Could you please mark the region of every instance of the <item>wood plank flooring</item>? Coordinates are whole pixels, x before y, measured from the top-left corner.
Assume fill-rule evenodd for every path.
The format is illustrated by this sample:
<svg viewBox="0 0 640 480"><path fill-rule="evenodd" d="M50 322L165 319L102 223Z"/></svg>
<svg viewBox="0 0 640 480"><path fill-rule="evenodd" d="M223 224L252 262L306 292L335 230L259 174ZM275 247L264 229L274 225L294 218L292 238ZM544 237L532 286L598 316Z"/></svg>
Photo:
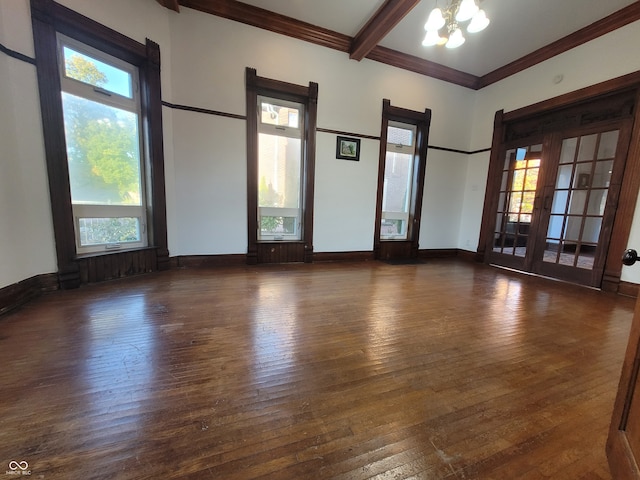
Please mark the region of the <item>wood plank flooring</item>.
<svg viewBox="0 0 640 480"><path fill-rule="evenodd" d="M21 473L14 462L27 462L32 478L57 479L521 479L610 479L604 446L635 302L630 298L449 259L395 266L379 262L280 265L168 271L49 294L0 319L0 476Z"/></svg>

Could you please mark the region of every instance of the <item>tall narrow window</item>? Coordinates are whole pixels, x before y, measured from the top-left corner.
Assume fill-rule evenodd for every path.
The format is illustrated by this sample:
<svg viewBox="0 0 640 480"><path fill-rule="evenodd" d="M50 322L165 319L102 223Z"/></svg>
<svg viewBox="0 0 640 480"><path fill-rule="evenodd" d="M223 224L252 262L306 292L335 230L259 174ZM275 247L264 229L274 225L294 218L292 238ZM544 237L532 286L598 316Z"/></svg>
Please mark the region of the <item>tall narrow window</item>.
<svg viewBox="0 0 640 480"><path fill-rule="evenodd" d="M146 220L144 200L142 152L138 72L136 67L59 34L58 45L64 123L76 249L79 254L118 249L146 246Z"/></svg>
<svg viewBox="0 0 640 480"><path fill-rule="evenodd" d="M384 99L383 103L376 215L376 223L374 233L374 258L384 260L403 260L417 257L419 248L420 217L422 206L429 129L431 116L431 111L427 108L423 113L389 105L391 101Z"/></svg>
<svg viewBox="0 0 640 480"><path fill-rule="evenodd" d="M307 87L257 76L255 69L246 68L247 137L247 220L248 232L247 263L311 262L313 258L313 203L315 156L315 138L318 85L312 82Z"/></svg>
<svg viewBox="0 0 640 480"><path fill-rule="evenodd" d="M303 137L304 105L300 103L287 102L280 99L258 96L258 222L259 226L258 237L260 241L269 240L300 240L302 236L302 209Z"/></svg>
<svg viewBox="0 0 640 480"><path fill-rule="evenodd" d="M386 240L396 239L406 240L408 236L410 221L412 189L414 169L416 126L397 122L389 122L387 130L387 141L382 202L382 212L380 238Z"/></svg>
<svg viewBox="0 0 640 480"><path fill-rule="evenodd" d="M149 39L140 43L51 0L30 0L36 67L51 206L60 288L74 288L83 283L99 281L170 268L167 235L160 68L160 46Z"/></svg>

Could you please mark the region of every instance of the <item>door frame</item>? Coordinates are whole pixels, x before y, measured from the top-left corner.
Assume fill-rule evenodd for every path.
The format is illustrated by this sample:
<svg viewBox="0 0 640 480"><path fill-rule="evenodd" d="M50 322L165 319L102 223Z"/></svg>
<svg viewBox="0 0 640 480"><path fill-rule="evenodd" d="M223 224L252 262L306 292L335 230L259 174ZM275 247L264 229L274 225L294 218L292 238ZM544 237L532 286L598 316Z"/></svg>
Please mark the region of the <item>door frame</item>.
<svg viewBox="0 0 640 480"><path fill-rule="evenodd" d="M497 111L494 118L494 128L481 228L476 255L476 261L488 262L487 247L493 236L494 224L502 171L501 153L503 144L536 135L551 129L565 129L574 126L586 125L615 118L632 118L633 125L620 193L600 287L602 290L615 292L619 291L622 266L620 259L625 249L631 228L640 186L640 108L640 71L572 92L506 113L502 110Z"/></svg>

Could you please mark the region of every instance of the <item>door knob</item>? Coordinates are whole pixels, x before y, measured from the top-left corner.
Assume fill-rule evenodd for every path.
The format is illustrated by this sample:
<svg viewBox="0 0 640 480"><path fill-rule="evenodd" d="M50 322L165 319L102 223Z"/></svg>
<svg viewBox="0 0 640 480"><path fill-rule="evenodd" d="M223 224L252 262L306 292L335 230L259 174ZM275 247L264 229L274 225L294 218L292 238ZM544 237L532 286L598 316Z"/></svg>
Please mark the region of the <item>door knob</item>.
<svg viewBox="0 0 640 480"><path fill-rule="evenodd" d="M638 259L638 254L636 250L632 249L627 249L624 253L622 260L623 264L629 266L634 265Z"/></svg>

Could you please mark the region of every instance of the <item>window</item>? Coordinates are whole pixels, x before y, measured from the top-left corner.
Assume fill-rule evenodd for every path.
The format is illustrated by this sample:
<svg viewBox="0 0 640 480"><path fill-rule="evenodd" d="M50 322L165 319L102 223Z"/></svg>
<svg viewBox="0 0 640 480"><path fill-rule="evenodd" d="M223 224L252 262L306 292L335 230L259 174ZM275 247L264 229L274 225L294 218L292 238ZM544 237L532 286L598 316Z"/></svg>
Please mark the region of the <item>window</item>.
<svg viewBox="0 0 640 480"><path fill-rule="evenodd" d="M170 268L167 235L160 68L160 46L149 39L140 43L51 0L30 0L36 67L42 117L42 123L60 289L75 288L82 284Z"/></svg>
<svg viewBox="0 0 640 480"><path fill-rule="evenodd" d="M247 263L313 262L313 203L315 160L315 138L317 109L318 85L311 81L307 87L258 76L255 69L246 68L247 145Z"/></svg>
<svg viewBox="0 0 640 480"><path fill-rule="evenodd" d="M76 250L80 254L125 248L146 246L146 220L144 200L142 152L138 71L134 66L59 34L58 49L64 124Z"/></svg>
<svg viewBox="0 0 640 480"><path fill-rule="evenodd" d="M302 187L303 131L304 105L300 103L288 102L280 99L258 96L258 241L281 240L301 240L302 224Z"/></svg>
<svg viewBox="0 0 640 480"><path fill-rule="evenodd" d="M390 121L387 130L387 140L382 201L382 212L380 238L386 240L395 239L406 240L408 235L414 166L414 158L416 150L415 140L416 136L416 126L397 122Z"/></svg>
<svg viewBox="0 0 640 480"><path fill-rule="evenodd" d="M382 109L381 139L380 144L376 212L374 235L374 258L384 260L394 260L414 258L419 254L419 236L427 154L428 136L431 117L431 112L428 108L423 112L392 106L389 99L384 99Z"/></svg>

